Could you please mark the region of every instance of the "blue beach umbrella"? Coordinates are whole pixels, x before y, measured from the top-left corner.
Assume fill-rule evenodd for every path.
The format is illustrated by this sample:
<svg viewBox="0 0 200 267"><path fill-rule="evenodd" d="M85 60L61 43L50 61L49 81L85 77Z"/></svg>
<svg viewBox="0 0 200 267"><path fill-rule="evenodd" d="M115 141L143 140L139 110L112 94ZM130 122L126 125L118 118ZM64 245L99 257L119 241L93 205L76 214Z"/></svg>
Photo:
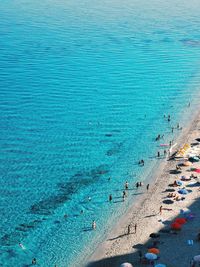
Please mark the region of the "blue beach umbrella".
<svg viewBox="0 0 200 267"><path fill-rule="evenodd" d="M178 181L177 179L176 184L179 186L183 185L183 182L179 180Z"/></svg>
<svg viewBox="0 0 200 267"><path fill-rule="evenodd" d="M146 253L145 256L146 259L151 260L156 260L157 259L157 255L153 253Z"/></svg>
<svg viewBox="0 0 200 267"><path fill-rule="evenodd" d="M188 194L188 191L185 189L180 189L178 192L178 193L183 194Z"/></svg>
<svg viewBox="0 0 200 267"><path fill-rule="evenodd" d="M156 263L155 267L168 267L164 264L159 264L161 263L157 264Z"/></svg>

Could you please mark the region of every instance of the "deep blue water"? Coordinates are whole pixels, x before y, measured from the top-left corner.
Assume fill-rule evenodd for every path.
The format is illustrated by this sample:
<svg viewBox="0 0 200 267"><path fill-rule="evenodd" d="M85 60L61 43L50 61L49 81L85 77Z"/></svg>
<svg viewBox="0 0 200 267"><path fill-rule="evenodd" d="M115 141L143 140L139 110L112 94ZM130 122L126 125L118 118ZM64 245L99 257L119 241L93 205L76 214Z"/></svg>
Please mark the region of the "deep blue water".
<svg viewBox="0 0 200 267"><path fill-rule="evenodd" d="M118 217L126 211L133 200L134 189L125 203L120 202L125 180L133 187L137 180L144 181L148 172L158 161L154 158L159 148L154 140L158 133L165 134L163 143L170 142L178 132L172 134L170 128L182 120L182 127L188 119L188 114L194 111L199 100L200 62L200 1L174 0L164 1L154 0L94 1L9 0L0 2L0 149L0 224L0 267L28 267L33 257L37 258L39 266L50 267L56 264L60 267L83 266L87 259ZM96 232L90 230L92 219L98 223ZM135 163L143 157L146 167L142 168ZM164 121L163 114L171 114L171 122ZM115 203L108 203L109 194L113 195ZM19 241L25 246L25 251L18 246ZM190 101L192 107L186 108ZM91 202L86 199L91 196ZM64 214L69 215L66 220Z"/></svg>

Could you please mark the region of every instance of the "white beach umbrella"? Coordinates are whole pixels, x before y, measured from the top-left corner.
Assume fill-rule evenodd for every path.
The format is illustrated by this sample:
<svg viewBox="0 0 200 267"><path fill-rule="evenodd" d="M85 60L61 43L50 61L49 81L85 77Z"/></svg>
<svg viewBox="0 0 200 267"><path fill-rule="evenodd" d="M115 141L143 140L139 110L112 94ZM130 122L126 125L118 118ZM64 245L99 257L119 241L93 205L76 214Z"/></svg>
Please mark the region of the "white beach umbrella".
<svg viewBox="0 0 200 267"><path fill-rule="evenodd" d="M149 260L153 260L157 259L157 255L153 253L146 253L145 256L145 258Z"/></svg>
<svg viewBox="0 0 200 267"><path fill-rule="evenodd" d="M200 255L196 255L198 256L194 256L193 260L196 262L200 262Z"/></svg>
<svg viewBox="0 0 200 267"><path fill-rule="evenodd" d="M121 267L133 267L133 265L129 263L124 263L119 266Z"/></svg>

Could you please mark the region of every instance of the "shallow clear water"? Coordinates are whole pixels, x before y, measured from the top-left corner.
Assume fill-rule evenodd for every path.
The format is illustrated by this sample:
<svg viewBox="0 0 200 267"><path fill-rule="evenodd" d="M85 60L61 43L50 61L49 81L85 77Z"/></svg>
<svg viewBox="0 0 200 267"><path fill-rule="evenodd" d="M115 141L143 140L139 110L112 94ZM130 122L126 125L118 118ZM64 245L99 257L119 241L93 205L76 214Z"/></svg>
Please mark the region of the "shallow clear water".
<svg viewBox="0 0 200 267"><path fill-rule="evenodd" d="M152 1L67 1L9 0L0 2L0 130L0 198L1 244L0 266L8 267L29 266L32 258L36 257L40 266L83 266L87 258L120 215L127 210L134 197L134 190L130 191L128 202L122 203L121 198L125 180L129 181L131 188L139 180L144 180L148 171L157 162L155 158L158 148L153 139L159 134L165 134L164 143L172 139L171 126L176 125L180 118L187 120L187 114L196 108L199 90L200 44L200 1ZM94 218L97 223L97 231L90 231L91 223ZM145 161L145 168L138 167L136 163L142 157ZM170 123L163 119L163 114L170 114L172 118ZM113 195L114 203L108 203L109 194ZM19 241L25 246L25 251L18 246ZM191 108L186 108L189 102L193 103ZM68 218L64 219L63 214L68 214ZM92 201L86 200L89 195Z"/></svg>

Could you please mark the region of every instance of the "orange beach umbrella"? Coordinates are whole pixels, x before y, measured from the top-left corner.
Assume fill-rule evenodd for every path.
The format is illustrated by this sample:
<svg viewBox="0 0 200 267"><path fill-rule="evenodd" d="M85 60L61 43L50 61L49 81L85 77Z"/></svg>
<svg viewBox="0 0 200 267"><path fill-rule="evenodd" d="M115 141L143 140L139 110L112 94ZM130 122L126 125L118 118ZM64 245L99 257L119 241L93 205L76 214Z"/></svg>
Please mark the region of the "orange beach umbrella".
<svg viewBox="0 0 200 267"><path fill-rule="evenodd" d="M160 253L159 249L155 248L152 248L148 249L148 252L155 254L159 254Z"/></svg>

